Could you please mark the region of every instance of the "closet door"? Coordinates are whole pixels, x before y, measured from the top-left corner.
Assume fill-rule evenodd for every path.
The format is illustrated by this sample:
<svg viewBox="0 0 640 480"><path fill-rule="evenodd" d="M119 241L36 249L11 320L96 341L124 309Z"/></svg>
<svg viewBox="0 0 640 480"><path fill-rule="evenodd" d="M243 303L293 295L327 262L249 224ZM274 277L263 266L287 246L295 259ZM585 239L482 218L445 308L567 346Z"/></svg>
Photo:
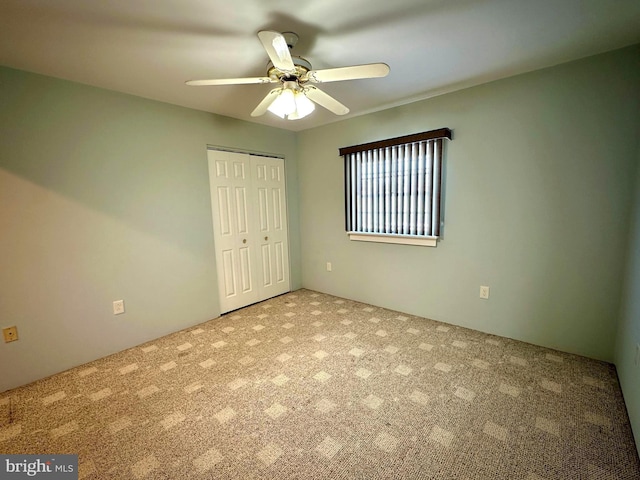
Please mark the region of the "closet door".
<svg viewBox="0 0 640 480"><path fill-rule="evenodd" d="M284 160L265 157L257 157L246 154L209 150L208 156L213 225L221 314L290 291L289 275L286 200L284 181Z"/></svg>
<svg viewBox="0 0 640 480"><path fill-rule="evenodd" d="M265 157L252 157L252 179L257 198L255 204L259 246L260 274L258 278L261 300L290 291L289 273L286 198L283 160Z"/></svg>

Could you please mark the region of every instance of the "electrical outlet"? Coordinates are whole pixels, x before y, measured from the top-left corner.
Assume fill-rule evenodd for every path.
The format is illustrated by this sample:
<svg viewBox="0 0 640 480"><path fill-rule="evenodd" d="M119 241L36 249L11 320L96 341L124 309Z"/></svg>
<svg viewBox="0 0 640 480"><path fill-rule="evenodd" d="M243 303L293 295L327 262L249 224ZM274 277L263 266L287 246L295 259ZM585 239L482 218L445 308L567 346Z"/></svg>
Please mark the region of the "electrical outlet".
<svg viewBox="0 0 640 480"><path fill-rule="evenodd" d="M8 327L3 329L3 335L5 343L13 342L18 340L18 334L16 325L11 327Z"/></svg>
<svg viewBox="0 0 640 480"><path fill-rule="evenodd" d="M122 314L125 313L124 300L118 300L113 302L113 311L114 315Z"/></svg>
<svg viewBox="0 0 640 480"><path fill-rule="evenodd" d="M327 262L326 265L326 270L329 272L333 271L332 270L332 266L331 262Z"/></svg>
<svg viewBox="0 0 640 480"><path fill-rule="evenodd" d="M480 298L483 299L489 299L490 286L481 286L480 289Z"/></svg>

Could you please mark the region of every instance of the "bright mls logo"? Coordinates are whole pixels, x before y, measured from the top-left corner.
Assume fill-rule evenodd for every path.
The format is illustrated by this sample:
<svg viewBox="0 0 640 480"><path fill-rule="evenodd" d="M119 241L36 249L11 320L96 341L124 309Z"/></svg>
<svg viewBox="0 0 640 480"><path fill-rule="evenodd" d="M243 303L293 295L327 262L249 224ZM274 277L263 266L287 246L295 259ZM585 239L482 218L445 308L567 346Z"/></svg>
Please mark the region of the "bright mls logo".
<svg viewBox="0 0 640 480"><path fill-rule="evenodd" d="M0 455L0 479L14 479L45 478L49 480L78 480L78 455Z"/></svg>

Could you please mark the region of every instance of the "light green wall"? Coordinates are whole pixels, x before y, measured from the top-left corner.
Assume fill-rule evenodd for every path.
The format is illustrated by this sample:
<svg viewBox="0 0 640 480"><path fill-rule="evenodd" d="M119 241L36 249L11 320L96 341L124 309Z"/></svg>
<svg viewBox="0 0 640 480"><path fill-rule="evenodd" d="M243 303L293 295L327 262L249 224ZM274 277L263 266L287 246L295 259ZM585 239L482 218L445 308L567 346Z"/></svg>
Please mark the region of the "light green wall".
<svg viewBox="0 0 640 480"><path fill-rule="evenodd" d="M302 132L298 138L300 204L303 286L329 293L557 349L611 361L617 326L640 124L640 45L622 50L464 90L439 97ZM443 238L437 248L350 242L344 233L343 172L338 148L443 127L453 129L453 140L446 146ZM479 285L491 286L491 299L479 300ZM326 261L332 262L333 272L326 272Z"/></svg>
<svg viewBox="0 0 640 480"><path fill-rule="evenodd" d="M630 235L630 242L628 255L626 280L623 292L622 312L615 349L615 361L628 412L634 432L637 446L640 454L640 365L635 364L636 346L640 344L640 144L638 150L638 162L635 200ZM637 137L640 138L640 130Z"/></svg>
<svg viewBox="0 0 640 480"><path fill-rule="evenodd" d="M0 326L18 325L20 340L9 344L0 343L0 392L5 390L219 316L206 152L207 144L285 155L289 207L292 288L301 287L295 134L205 113L0 67L0 304ZM126 315L112 315L112 300L125 299Z"/></svg>

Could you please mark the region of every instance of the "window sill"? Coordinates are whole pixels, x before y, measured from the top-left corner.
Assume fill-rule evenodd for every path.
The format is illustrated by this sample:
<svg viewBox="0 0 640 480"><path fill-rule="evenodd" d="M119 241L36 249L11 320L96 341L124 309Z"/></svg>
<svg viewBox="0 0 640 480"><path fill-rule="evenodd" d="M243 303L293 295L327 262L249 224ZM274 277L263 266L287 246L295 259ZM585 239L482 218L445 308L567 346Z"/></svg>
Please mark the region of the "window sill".
<svg viewBox="0 0 640 480"><path fill-rule="evenodd" d="M401 235L393 234L382 234L353 232L347 232L348 236L351 241L362 241L384 243L402 244L433 247L437 246L438 237L432 236Z"/></svg>

